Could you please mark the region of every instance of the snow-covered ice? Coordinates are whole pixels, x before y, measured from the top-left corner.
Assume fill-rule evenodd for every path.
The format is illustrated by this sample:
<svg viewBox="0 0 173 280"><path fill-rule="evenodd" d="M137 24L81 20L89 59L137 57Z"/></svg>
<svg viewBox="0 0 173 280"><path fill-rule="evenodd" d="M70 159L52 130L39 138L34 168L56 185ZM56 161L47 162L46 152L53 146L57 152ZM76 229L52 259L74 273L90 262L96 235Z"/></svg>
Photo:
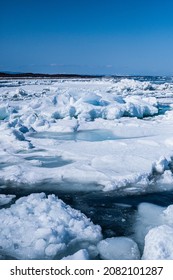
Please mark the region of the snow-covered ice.
<svg viewBox="0 0 173 280"><path fill-rule="evenodd" d="M9 195L19 195L20 190L26 189L28 194L38 190L53 193L59 190L66 192L71 191L82 191L86 192L97 191L122 193L126 194L154 192L158 192L173 189L173 81L162 77L159 81L142 79L138 80L130 78L66 79L53 80L49 79L39 79L3 80L0 87L0 192L6 196L0 198L0 205L5 204ZM165 225L170 226L169 224L160 222L160 214L163 210L156 206L147 206L145 211L145 205L139 205L139 216L143 217L143 225L136 223L136 231L134 240L138 243L140 250L143 250L145 237L153 227ZM50 246L44 253L39 249L44 247L43 240L36 245L41 255L35 253L32 246L18 251L18 245L14 250L14 256L20 258L27 258L27 254L34 258L51 258L60 250ZM67 253L72 255L81 249L86 249L81 247ZM145 218L145 212L152 213L149 218ZM13 250L6 253L13 257Z"/></svg>
<svg viewBox="0 0 173 280"><path fill-rule="evenodd" d="M0 210L0 254L10 256L19 259L50 259L63 257L76 248L83 246L89 247L89 245L97 243L102 238L101 229L98 225L94 225L86 216L77 210L73 209L53 195L46 197L44 193L32 194L30 196L21 198L14 203L10 208Z"/></svg>
<svg viewBox="0 0 173 280"><path fill-rule="evenodd" d="M153 84L149 82L142 82L129 79L123 79L118 81L111 79L94 79L92 80L23 80L16 86L15 81L11 81L10 87L4 85L0 90L0 96L2 104L0 108L1 123L0 128L0 135L2 160L1 178L5 181L13 181L21 183L36 183L42 180L52 180L52 182L85 182L95 183L107 191L134 184L147 185L152 177L152 173L156 171L160 174L169 169L172 153L172 147L173 111L169 111L162 115L158 115L160 104L172 104L173 92L172 84L165 85ZM43 159L50 156L66 162L48 170ZM35 152L32 160L27 160L26 152L41 150L42 160L34 160L40 157L40 153ZM163 103L163 94L165 99Z"/></svg>

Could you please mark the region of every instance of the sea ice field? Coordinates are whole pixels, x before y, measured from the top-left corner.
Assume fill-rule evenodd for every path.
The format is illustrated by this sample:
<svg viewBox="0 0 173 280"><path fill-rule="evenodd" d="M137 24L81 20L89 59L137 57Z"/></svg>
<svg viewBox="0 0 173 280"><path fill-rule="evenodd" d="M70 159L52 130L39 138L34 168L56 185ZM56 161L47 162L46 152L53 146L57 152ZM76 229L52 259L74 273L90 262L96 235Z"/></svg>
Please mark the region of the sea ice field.
<svg viewBox="0 0 173 280"><path fill-rule="evenodd" d="M0 259L48 259L71 260L88 259L125 260L164 260L173 259L173 77L128 77L124 78L102 77L103 78L53 79L0 79Z"/></svg>

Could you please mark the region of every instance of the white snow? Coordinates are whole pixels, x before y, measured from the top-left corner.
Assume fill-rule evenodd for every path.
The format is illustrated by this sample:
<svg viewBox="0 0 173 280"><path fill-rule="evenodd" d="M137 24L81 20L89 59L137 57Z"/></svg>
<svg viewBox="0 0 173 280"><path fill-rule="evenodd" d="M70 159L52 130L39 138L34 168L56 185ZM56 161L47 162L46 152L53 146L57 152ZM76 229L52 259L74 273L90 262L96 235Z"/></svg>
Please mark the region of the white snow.
<svg viewBox="0 0 173 280"><path fill-rule="evenodd" d="M0 210L0 254L10 256L19 259L54 259L52 258L68 255L68 251L72 246L80 249L80 244L86 243L86 246L97 243L102 237L100 227L94 224L83 214L67 205L53 195L46 197L44 193L32 194L27 197L20 198L18 201L9 208Z"/></svg>
<svg viewBox="0 0 173 280"><path fill-rule="evenodd" d="M87 80L32 80L8 81L5 87L0 88L1 108L0 139L1 143L0 152L2 156L3 166L0 161L0 178L4 181L33 184L45 180L50 180L54 182L83 182L95 185L107 191L134 184L140 184L146 187L150 182L152 172L162 174L169 169L172 153L173 110L164 115L146 119L142 119L147 116L152 116L158 113L158 102L165 94L167 103L172 104L173 86L169 84L165 86L148 82L141 82L130 79L115 80L111 79ZM71 163L47 170L41 163L37 165L35 161L27 161L25 154L34 148L41 151L42 156L53 155ZM34 156L40 156L39 152Z"/></svg>
<svg viewBox="0 0 173 280"><path fill-rule="evenodd" d="M4 181L33 184L46 180L53 182L79 182L94 185L107 191L135 184L140 184L144 187L149 184L152 172L162 175L165 170L171 172L168 165L171 161L172 151L173 111L169 111L165 115L152 117L158 113L158 103L161 98L163 103L163 94L167 97L165 102L172 104L173 86L169 84L165 86L148 82L141 82L129 79L114 80L110 79L86 80L30 80L8 81L5 87L0 88L1 107L0 135L0 154L4 154L0 161L0 178ZM37 165L35 161L27 161L25 154L30 152L34 149L44 151L33 156L54 156L70 163L47 170L41 163ZM147 119L142 119L147 116L151 117Z"/></svg>
<svg viewBox="0 0 173 280"><path fill-rule="evenodd" d="M140 259L140 253L138 247L138 245L132 239L125 237L111 237L113 238L108 238L99 242L97 246L99 252L102 259L109 260L136 260Z"/></svg>

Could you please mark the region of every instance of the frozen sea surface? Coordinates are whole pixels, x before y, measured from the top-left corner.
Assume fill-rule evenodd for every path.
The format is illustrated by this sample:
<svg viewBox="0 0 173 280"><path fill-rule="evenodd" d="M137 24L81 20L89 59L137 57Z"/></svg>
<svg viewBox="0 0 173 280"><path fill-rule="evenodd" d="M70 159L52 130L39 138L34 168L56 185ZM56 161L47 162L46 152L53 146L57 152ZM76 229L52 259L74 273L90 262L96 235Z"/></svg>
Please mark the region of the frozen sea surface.
<svg viewBox="0 0 173 280"><path fill-rule="evenodd" d="M45 139L51 139L68 141L83 141L96 142L110 140L115 140L118 138L111 131L104 129L95 129L91 130L81 131L80 130L76 132L58 132L60 133L54 132L42 132L30 134L30 137Z"/></svg>
<svg viewBox="0 0 173 280"><path fill-rule="evenodd" d="M163 207L167 207L173 203L173 95L173 81L171 77L136 77L125 79L118 78L51 80L47 79L39 80L30 79L14 80L2 80L0 84L0 205L1 211L15 208L14 202L18 199L36 193L44 192L48 195L54 194L68 205L86 215L96 225L101 225L103 237L103 246L98 247L96 243L86 246L77 244L59 255L55 253L50 256L61 258L66 257L69 253L69 258L117 258L121 255L105 254L105 245L115 244L120 239L120 249L125 250L121 256L124 260L127 256L134 258L163 258L165 257L160 247L160 255L156 255L154 248L158 248L157 240L152 236L157 236L160 229L161 238L168 235L171 231L165 221L158 223L159 229L154 229L157 223L149 226L151 231L138 234L138 229L144 226L136 223L141 212L141 203L148 203ZM1 258L26 258L29 248L21 249L20 243L16 246L14 241L14 252L1 252ZM35 253L31 258L49 258L45 250L51 244L35 240L39 252ZM130 252L134 248L139 247L140 253L132 256ZM55 252L58 244L50 246L50 252ZM149 255L147 247L153 244L152 255ZM171 241L165 243L165 249L172 248ZM154 209L147 204L146 212ZM165 258L173 258L171 254L168 254ZM24 204L30 198L24 198ZM32 226L32 224L26 224L26 228ZM47 219L49 219L49 211L47 211ZM23 213L19 211L19 219ZM23 238L21 233L19 240ZM31 244L30 249L35 245ZM144 241L146 235L146 244Z"/></svg>

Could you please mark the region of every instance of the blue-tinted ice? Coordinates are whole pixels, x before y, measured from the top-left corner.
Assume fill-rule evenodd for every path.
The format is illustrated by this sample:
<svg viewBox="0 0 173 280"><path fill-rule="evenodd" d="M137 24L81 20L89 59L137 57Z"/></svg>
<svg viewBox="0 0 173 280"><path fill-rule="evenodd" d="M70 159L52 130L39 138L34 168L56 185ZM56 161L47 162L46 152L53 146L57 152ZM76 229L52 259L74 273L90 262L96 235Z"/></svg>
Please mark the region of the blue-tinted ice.
<svg viewBox="0 0 173 280"><path fill-rule="evenodd" d="M61 157L55 156L28 156L30 157L26 157L25 159L30 161L35 160L39 161L41 163L41 167L50 168L54 168L59 167L72 163L72 161L70 160L65 160Z"/></svg>
<svg viewBox="0 0 173 280"><path fill-rule="evenodd" d="M38 138L43 139L43 138L59 140L66 141L86 141L93 142L98 141L115 140L117 139L116 135L111 132L110 130L102 129L92 129L94 130L89 130L73 132L63 132L42 132L34 133L30 134L30 137Z"/></svg>

